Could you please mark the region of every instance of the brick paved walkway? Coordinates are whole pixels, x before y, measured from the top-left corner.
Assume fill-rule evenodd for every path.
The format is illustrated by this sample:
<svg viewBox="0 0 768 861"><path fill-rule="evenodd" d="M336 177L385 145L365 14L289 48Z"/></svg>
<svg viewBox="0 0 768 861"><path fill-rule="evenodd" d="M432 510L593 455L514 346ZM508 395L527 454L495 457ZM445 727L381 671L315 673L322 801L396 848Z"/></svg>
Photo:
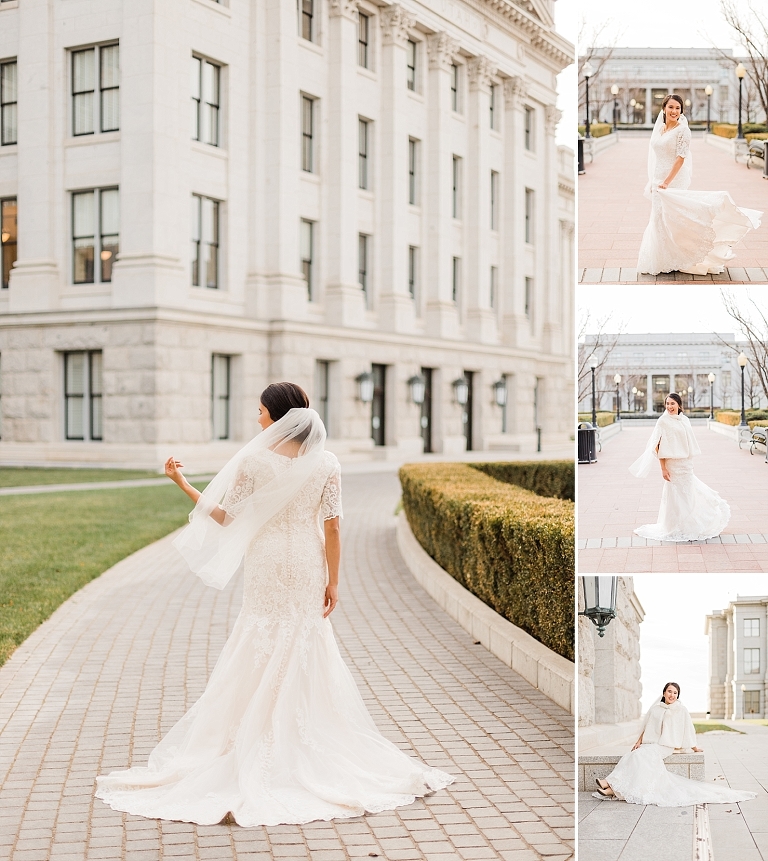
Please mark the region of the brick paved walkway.
<svg viewBox="0 0 768 861"><path fill-rule="evenodd" d="M703 454L695 459L695 474L718 493L731 505L731 519L718 542L659 543L634 540L633 531L639 525L656 522L663 484L659 471L653 470L648 478L640 480L631 476L627 468L642 453L652 430L651 424L638 427L627 422L622 432L605 443L596 464L578 466L578 536L579 542L578 565L580 573L620 573L670 571L695 572L768 571L768 544L764 541L768 528L768 511L763 504L768 468L762 455L751 456L746 449L739 449L737 443L699 424L694 424L694 430ZM633 546L622 546L630 537Z"/></svg>
<svg viewBox="0 0 768 861"><path fill-rule="evenodd" d="M737 205L766 212L759 229L751 232L735 248L736 257L730 270L722 276L700 278L679 273L663 276L638 276L635 269L641 240L650 215L650 203L642 195L647 180L647 150L650 136L628 133L623 135L618 144L605 150L587 168L587 173L579 178L579 280L586 282L613 281L695 281L768 282L768 181L762 179L760 171L747 169L745 165L736 163L728 154L705 142L697 131L692 142L694 161L693 190L728 190Z"/></svg>
<svg viewBox="0 0 768 861"><path fill-rule="evenodd" d="M142 762L160 738L199 696L240 607L240 580L221 592L207 588L187 571L167 538L138 552L77 593L20 647L0 673L0 859L16 861L81 861L85 859L255 861L284 858L329 861L365 857L443 861L566 859L573 855L573 719L480 646L435 605L409 574L396 549L394 511L400 489L393 473L349 475L345 480L344 552L341 600L332 620L343 651L380 730L404 749L458 776L455 785L398 811L345 821L252 829L160 822L118 813L91 797L96 774Z"/></svg>

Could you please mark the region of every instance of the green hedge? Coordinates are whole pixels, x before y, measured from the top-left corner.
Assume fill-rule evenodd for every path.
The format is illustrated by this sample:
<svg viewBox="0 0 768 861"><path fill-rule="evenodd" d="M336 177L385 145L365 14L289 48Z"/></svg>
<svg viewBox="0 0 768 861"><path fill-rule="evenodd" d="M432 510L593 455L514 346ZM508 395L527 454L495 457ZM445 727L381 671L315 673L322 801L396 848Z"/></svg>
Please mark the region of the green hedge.
<svg viewBox="0 0 768 861"><path fill-rule="evenodd" d="M715 420L721 423L733 426L739 426L741 419L741 414L739 410L721 410L715 412ZM768 420L768 410L754 409L746 409L745 414L749 424L750 420L755 421Z"/></svg>
<svg viewBox="0 0 768 861"><path fill-rule="evenodd" d="M737 124L715 123L711 126L713 134L723 137L733 139L737 137L738 132L738 128ZM742 123L742 129L743 133L748 140L753 136L762 134L768 132L765 124L751 123Z"/></svg>
<svg viewBox="0 0 768 861"><path fill-rule="evenodd" d="M596 414L598 427L604 427L614 423L616 418L615 412L599 411ZM579 422L587 421L591 423L592 417L591 411L584 413L579 413L578 418Z"/></svg>
<svg viewBox="0 0 768 861"><path fill-rule="evenodd" d="M426 552L462 585L510 621L567 659L574 660L574 505L570 501L539 496L529 490L498 480L467 464L458 463L448 464L407 464L400 469L403 507L413 533Z"/></svg>
<svg viewBox="0 0 768 861"><path fill-rule="evenodd" d="M612 125L608 123L592 122L590 125L590 133L591 137L596 138L604 136L612 133ZM578 126L578 131L581 136L585 136L586 129L585 125Z"/></svg>
<svg viewBox="0 0 768 861"><path fill-rule="evenodd" d="M573 460L562 461L527 461L480 463L472 463L470 466L502 482L518 486L531 491L539 496L575 501L575 465Z"/></svg>

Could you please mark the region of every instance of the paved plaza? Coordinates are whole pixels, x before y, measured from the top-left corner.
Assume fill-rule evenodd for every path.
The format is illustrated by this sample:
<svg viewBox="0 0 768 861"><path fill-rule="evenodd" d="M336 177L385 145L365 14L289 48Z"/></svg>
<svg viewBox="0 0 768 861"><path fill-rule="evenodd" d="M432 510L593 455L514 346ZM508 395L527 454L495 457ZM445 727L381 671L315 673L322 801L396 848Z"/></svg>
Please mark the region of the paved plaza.
<svg viewBox="0 0 768 861"><path fill-rule="evenodd" d="M757 793L754 800L731 804L713 804L676 808L661 808L597 799L590 792L579 793L578 806L580 861L672 861L768 861L768 727L737 721L722 721L727 725L738 729L743 733L711 732L697 736L697 744L705 750L705 780Z"/></svg>
<svg viewBox="0 0 768 861"><path fill-rule="evenodd" d="M646 479L636 479L627 469L643 452L651 433L653 423L625 421L622 432L606 441L596 463L578 465L578 567L580 573L705 572L768 571L768 508L763 504L768 471L762 451L752 455L728 437L707 429L706 425L694 422L694 431L703 453L693 461L696 476L721 495L731 507L731 519L721 536L705 542L664 543L637 537L632 531L640 525L656 522L663 486L660 470L655 466Z"/></svg>
<svg viewBox="0 0 768 861"><path fill-rule="evenodd" d="M649 219L651 203L642 195L647 179L647 156L650 134L620 133L620 141L599 154L578 180L579 281L586 283L647 281L651 282L708 281L744 283L768 281L768 181L762 179L760 169L747 169L745 164L736 162L729 154L706 142L700 132L694 132L691 148L694 158L692 190L727 190L738 206L765 211L761 227L751 232L734 249L736 256L724 274L717 276L695 276L677 273L654 276L638 274L636 268L641 239Z"/></svg>
<svg viewBox="0 0 768 861"><path fill-rule="evenodd" d="M572 857L574 804L573 718L479 645L429 598L408 572L396 548L394 512L400 491L392 470L346 475L345 488L344 552L339 606L331 618L343 652L379 729L403 749L458 777L453 786L400 810L348 820L251 829L149 820L116 812L92 797L96 774L145 762L150 751L201 693L239 610L242 585L239 577L222 592L205 587L185 566L167 537L131 556L73 596L17 650L0 672L0 860L47 861L194 859L201 861L296 859L339 861L356 858L433 861L537 861L564 861Z"/></svg>

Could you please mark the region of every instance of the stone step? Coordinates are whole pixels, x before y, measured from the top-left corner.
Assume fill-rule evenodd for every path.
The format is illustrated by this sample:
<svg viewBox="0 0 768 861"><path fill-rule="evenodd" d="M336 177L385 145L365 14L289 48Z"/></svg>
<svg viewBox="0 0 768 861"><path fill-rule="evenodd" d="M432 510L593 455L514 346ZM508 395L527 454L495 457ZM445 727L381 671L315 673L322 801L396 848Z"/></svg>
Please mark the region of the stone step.
<svg viewBox="0 0 768 861"><path fill-rule="evenodd" d="M611 772L623 755L617 753L604 755L592 754L578 756L578 792L590 792L595 791L596 779L605 779ZM705 781L705 760L704 753L676 753L669 756L664 760L668 771L693 780Z"/></svg>

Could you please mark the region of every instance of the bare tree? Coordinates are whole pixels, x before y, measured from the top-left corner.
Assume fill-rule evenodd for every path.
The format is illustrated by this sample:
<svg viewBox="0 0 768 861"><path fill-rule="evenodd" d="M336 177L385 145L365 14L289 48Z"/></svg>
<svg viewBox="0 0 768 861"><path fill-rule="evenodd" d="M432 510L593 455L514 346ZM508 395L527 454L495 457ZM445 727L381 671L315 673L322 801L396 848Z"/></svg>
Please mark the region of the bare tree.
<svg viewBox="0 0 768 861"><path fill-rule="evenodd" d="M749 409L759 408L762 394L759 378L752 367L745 368L745 396L749 403Z"/></svg>
<svg viewBox="0 0 768 861"><path fill-rule="evenodd" d="M606 63L611 59L618 40L618 34L610 35L611 19L588 30L585 19L581 20L578 43L581 52L578 58L579 75L578 90L578 109L584 107L586 103L586 82L580 71L582 66L589 61L593 69L593 73L590 79L590 107L595 116L599 116L606 102L605 93L600 81L600 75ZM611 104L614 99L611 95Z"/></svg>
<svg viewBox="0 0 768 861"><path fill-rule="evenodd" d="M748 360L748 364L755 378L754 386L759 387L768 400L768 317L765 311L748 292L746 301L747 311L742 310L733 293L722 289L721 294L726 311L733 320L737 323L740 330L747 340L747 347L745 354ZM737 346L720 339L724 346L734 352L738 352ZM746 370L745 372L745 393L746 389Z"/></svg>
<svg viewBox="0 0 768 861"><path fill-rule="evenodd" d="M608 333L607 328L612 315L597 320L594 326L590 326L591 314L587 310L582 317L579 328L578 369L578 397L576 401L580 402L591 393L592 363L594 358L596 379L600 379L603 370L618 342L623 329L623 324L617 327L617 333ZM593 331L589 332L590 327Z"/></svg>
<svg viewBox="0 0 768 861"><path fill-rule="evenodd" d="M768 18L763 14L759 13L751 0L746 3L746 11L734 0L721 0L721 11L726 22L736 33L749 58L749 63L745 64L747 77L756 91L756 96L762 107L763 112L768 120ZM735 65L738 60L722 53L721 55Z"/></svg>

